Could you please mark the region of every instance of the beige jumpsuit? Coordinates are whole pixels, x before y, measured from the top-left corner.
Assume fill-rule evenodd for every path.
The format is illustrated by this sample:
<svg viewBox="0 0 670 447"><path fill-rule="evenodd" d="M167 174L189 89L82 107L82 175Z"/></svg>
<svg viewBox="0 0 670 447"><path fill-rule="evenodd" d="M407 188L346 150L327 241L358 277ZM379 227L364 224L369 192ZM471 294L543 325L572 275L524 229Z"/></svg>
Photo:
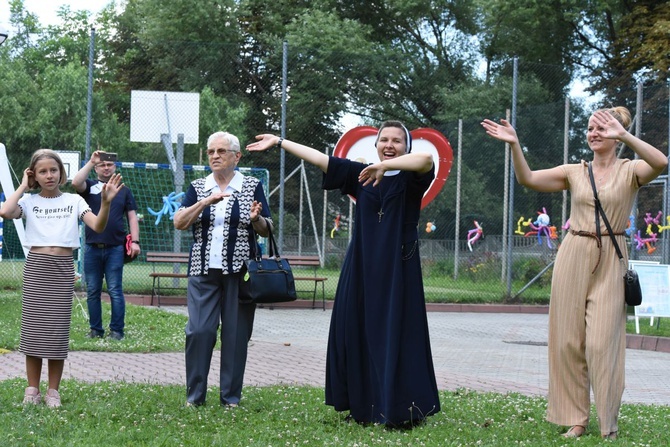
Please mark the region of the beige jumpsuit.
<svg viewBox="0 0 670 447"><path fill-rule="evenodd" d="M592 386L601 435L618 431L618 417L624 386L625 360L625 331L626 311L622 277L627 264L627 243L624 236L617 236L617 241L626 261L623 267L620 261L601 217L602 251L598 247L597 238L567 234L557 254L553 275L549 317L549 388L547 421L566 426L579 425L588 426L590 407L590 390ZM634 171L635 161L623 159L617 161L608 178L598 186L598 195L614 233L622 233L626 228L630 211L639 186ZM563 165L571 195L570 230L595 232L595 207L586 161L579 164Z"/></svg>

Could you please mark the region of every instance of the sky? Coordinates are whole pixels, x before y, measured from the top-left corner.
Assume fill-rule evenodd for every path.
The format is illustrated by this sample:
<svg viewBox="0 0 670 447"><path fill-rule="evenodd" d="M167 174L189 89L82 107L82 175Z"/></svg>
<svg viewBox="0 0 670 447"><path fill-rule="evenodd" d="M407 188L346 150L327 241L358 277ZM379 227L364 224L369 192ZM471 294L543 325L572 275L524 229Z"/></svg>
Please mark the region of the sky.
<svg viewBox="0 0 670 447"><path fill-rule="evenodd" d="M24 0L24 6L27 11L34 13L39 17L40 23L44 26L58 23L57 10L64 5L69 5L72 11L83 10L87 10L95 14L104 8L108 4L113 0ZM9 0L0 0L0 26L4 26L4 28L9 28Z"/></svg>

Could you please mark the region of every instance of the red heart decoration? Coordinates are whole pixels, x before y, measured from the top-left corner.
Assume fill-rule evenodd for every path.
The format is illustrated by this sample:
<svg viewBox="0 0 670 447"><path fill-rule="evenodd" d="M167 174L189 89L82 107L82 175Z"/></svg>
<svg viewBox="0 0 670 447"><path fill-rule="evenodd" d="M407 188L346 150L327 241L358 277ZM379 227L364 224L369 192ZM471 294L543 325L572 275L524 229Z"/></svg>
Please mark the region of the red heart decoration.
<svg viewBox="0 0 670 447"><path fill-rule="evenodd" d="M436 176L424 195L421 205L421 209L428 205L439 193L448 178L453 161L453 150L446 137L435 129L427 128L420 128L411 131L412 139L412 152L427 152L432 154L436 168ZM379 161L375 144L378 129L371 126L359 126L348 131L341 137L336 146L333 155L337 157L360 161L366 163L370 163Z"/></svg>

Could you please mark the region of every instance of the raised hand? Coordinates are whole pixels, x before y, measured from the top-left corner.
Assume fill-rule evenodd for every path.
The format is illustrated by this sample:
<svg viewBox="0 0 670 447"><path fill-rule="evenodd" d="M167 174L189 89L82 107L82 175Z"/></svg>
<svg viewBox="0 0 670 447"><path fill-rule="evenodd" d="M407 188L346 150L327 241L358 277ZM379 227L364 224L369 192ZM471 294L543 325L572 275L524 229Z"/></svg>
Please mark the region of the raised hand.
<svg viewBox="0 0 670 447"><path fill-rule="evenodd" d="M210 205L208 206L214 205L220 202L225 198L230 196L232 194L220 192L218 193L212 194L206 198L202 199L206 205Z"/></svg>
<svg viewBox="0 0 670 447"><path fill-rule="evenodd" d="M101 162L100 153L100 151L94 151L91 155L90 161L91 161L94 166L95 166Z"/></svg>
<svg viewBox="0 0 670 447"><path fill-rule="evenodd" d="M110 178L108 182L104 184L101 193L101 197L103 201L110 202L116 196L118 192L124 185L122 182L122 176L119 174L113 174Z"/></svg>
<svg viewBox="0 0 670 447"><path fill-rule="evenodd" d="M626 134L627 132L620 122L613 116L609 112L600 110L602 111L595 112L592 116L593 123L597 126L596 131L597 135L601 138L618 140Z"/></svg>
<svg viewBox="0 0 670 447"><path fill-rule="evenodd" d="M367 186L369 184L374 181L373 187L378 185L383 178L386 171L382 163L375 163L364 168L359 175L359 182L363 182L363 186Z"/></svg>
<svg viewBox="0 0 670 447"><path fill-rule="evenodd" d="M253 201L250 211L250 220L253 221L260 217L262 209L262 203L257 201Z"/></svg>
<svg viewBox="0 0 670 447"><path fill-rule="evenodd" d="M277 145L280 137L270 134L255 135L255 139L259 140L246 146L246 149L251 152L256 151L263 151L271 148Z"/></svg>
<svg viewBox="0 0 670 447"><path fill-rule="evenodd" d="M519 143L518 137L515 130L507 120L501 118L500 124L488 119L484 119L481 124L488 135L499 140L511 144Z"/></svg>
<svg viewBox="0 0 670 447"><path fill-rule="evenodd" d="M33 171L28 168L26 168L23 173L23 175L21 183L25 190L29 189L30 182L30 178L34 176L34 175Z"/></svg>

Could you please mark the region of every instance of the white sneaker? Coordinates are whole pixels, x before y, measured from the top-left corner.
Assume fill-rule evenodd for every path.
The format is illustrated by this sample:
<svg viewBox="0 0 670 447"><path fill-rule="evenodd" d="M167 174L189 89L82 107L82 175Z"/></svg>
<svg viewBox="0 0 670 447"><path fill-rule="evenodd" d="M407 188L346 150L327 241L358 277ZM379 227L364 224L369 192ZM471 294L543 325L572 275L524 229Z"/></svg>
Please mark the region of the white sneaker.
<svg viewBox="0 0 670 447"><path fill-rule="evenodd" d="M36 405L41 403L41 396L39 388L30 386L25 389L25 393L23 401L23 404L32 404Z"/></svg>
<svg viewBox="0 0 670 447"><path fill-rule="evenodd" d="M48 407L53 408L57 408L61 406L61 402L59 393L57 390L53 389L49 389L46 394L44 399L47 406Z"/></svg>

